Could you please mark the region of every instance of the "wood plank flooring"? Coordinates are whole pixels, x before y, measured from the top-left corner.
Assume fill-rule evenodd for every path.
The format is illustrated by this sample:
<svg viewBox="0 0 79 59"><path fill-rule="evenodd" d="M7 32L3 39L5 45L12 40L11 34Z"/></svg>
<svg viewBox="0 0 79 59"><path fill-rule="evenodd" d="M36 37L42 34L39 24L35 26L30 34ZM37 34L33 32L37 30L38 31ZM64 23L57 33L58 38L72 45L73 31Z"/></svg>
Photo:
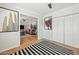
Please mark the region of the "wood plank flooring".
<svg viewBox="0 0 79 59"><path fill-rule="evenodd" d="M9 50L5 51L1 53L0 54L1 55L8 55L17 51L26 47L27 45L27 47L37 41L37 36L35 35L30 36L32 37L21 39L21 41L20 46Z"/></svg>
<svg viewBox="0 0 79 59"><path fill-rule="evenodd" d="M12 55L73 55L73 51L69 49L56 44L52 43L48 41L45 40L31 45L30 46L15 52L15 53L10 54Z"/></svg>
<svg viewBox="0 0 79 59"><path fill-rule="evenodd" d="M61 43L49 40L45 39L43 39L37 40L37 36L33 35L32 37L28 38L21 39L21 41L20 46L9 50L5 51L1 53L0 54L1 55L9 55L16 52L16 51L19 51L25 48L26 48L31 45L39 42L43 40L49 41L51 43L57 44L58 45L72 50L74 55L79 55L79 48L75 48ZM16 54L17 54L18 53L16 53Z"/></svg>

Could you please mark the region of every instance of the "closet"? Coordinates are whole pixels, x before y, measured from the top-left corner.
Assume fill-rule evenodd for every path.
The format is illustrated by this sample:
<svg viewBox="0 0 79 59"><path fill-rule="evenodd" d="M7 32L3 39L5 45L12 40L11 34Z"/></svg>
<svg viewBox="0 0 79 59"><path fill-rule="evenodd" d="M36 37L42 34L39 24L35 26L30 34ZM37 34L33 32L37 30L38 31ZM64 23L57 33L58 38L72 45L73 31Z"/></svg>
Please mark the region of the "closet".
<svg viewBox="0 0 79 59"><path fill-rule="evenodd" d="M64 22L63 17L61 18L62 17L53 19L53 40L63 43L64 41Z"/></svg>
<svg viewBox="0 0 79 59"><path fill-rule="evenodd" d="M73 13L75 14L66 15L53 18L53 40L59 42L63 43L67 45L73 46L74 47L79 48L79 13Z"/></svg>

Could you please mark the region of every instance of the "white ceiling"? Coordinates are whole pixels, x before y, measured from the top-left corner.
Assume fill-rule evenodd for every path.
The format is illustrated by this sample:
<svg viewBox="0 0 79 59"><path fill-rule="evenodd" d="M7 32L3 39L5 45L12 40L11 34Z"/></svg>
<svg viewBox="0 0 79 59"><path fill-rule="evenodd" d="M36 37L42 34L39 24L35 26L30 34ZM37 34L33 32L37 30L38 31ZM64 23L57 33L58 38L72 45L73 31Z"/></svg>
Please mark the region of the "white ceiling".
<svg viewBox="0 0 79 59"><path fill-rule="evenodd" d="M32 11L37 13L41 15L43 15L56 11L64 8L69 7L78 3L52 3L52 8L51 10L48 6L48 3L11 3L7 5L14 6L15 6L23 8L23 9Z"/></svg>

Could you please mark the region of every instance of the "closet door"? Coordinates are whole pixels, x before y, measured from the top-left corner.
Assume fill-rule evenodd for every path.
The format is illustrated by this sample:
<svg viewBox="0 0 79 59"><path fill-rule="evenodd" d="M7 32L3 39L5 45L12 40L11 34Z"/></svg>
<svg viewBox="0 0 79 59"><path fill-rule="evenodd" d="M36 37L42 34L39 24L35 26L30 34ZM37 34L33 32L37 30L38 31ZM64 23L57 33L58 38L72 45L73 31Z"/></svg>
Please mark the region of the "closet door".
<svg viewBox="0 0 79 59"><path fill-rule="evenodd" d="M65 19L65 28L64 26L65 30L65 44L72 46L73 44L73 23L72 16L66 16Z"/></svg>
<svg viewBox="0 0 79 59"><path fill-rule="evenodd" d="M58 18L55 18L53 22L53 40L57 41L58 42L63 43L64 41L64 18L62 17Z"/></svg>
<svg viewBox="0 0 79 59"><path fill-rule="evenodd" d="M58 32L57 36L58 38L58 42L64 43L64 18L62 17L61 16L58 20Z"/></svg>
<svg viewBox="0 0 79 59"><path fill-rule="evenodd" d="M73 46L77 48L79 48L79 14L74 15L72 16L73 24L72 23L73 29L72 28L73 31Z"/></svg>
<svg viewBox="0 0 79 59"><path fill-rule="evenodd" d="M53 24L52 22L53 25L53 29L52 27L53 31L53 39L54 41L58 41L58 19L56 17L54 20L53 18Z"/></svg>

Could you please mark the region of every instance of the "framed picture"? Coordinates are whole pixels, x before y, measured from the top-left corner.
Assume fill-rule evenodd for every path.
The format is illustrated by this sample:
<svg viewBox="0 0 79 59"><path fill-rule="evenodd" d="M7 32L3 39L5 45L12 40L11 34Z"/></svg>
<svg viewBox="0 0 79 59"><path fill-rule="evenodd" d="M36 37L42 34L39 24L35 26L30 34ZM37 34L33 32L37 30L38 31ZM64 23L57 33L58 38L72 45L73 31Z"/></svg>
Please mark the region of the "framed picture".
<svg viewBox="0 0 79 59"><path fill-rule="evenodd" d="M44 20L44 29L47 30L52 30L52 16L47 16L49 17L45 17Z"/></svg>
<svg viewBox="0 0 79 59"><path fill-rule="evenodd" d="M19 12L14 10L9 9L2 7L0 7L0 32L12 32L19 31Z"/></svg>

